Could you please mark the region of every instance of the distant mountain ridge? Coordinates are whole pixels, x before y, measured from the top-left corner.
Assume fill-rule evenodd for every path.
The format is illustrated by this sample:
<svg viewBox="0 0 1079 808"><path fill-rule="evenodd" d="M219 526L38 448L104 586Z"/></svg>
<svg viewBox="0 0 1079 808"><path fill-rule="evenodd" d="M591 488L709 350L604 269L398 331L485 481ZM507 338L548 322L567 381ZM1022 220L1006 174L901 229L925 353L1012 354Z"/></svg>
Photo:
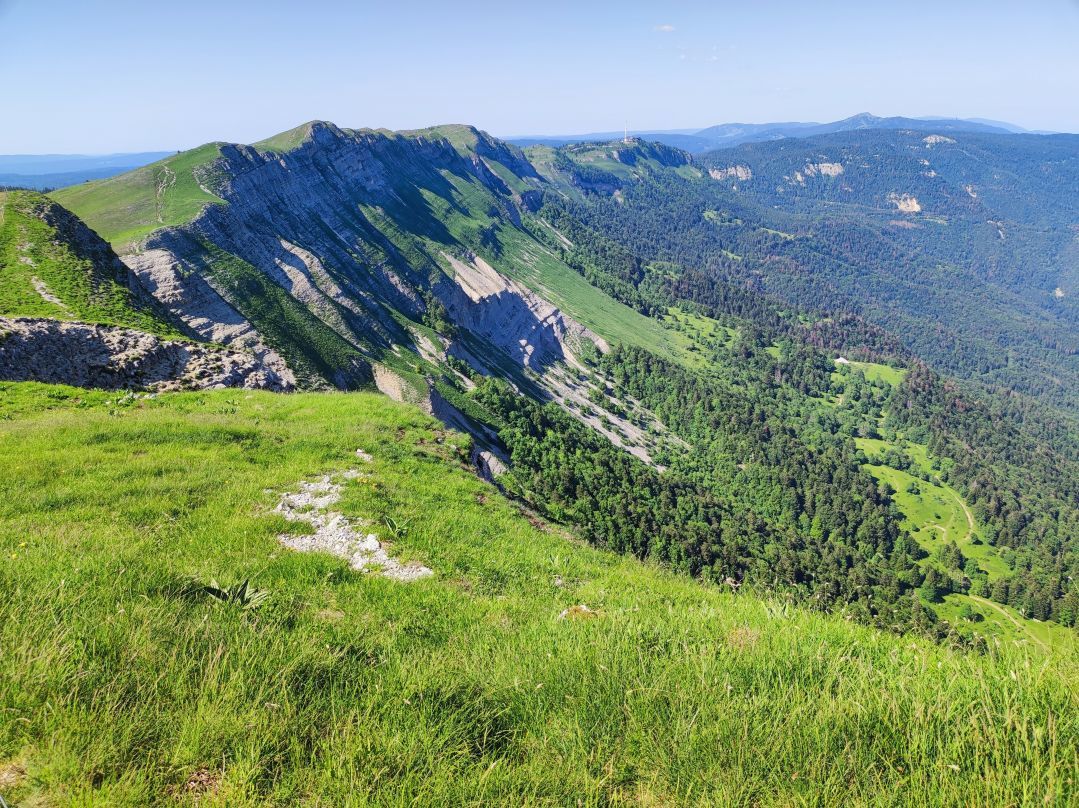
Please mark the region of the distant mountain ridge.
<svg viewBox="0 0 1079 808"><path fill-rule="evenodd" d="M101 155L65 154L17 155L0 155L0 186L18 187L39 190L63 187L91 180L111 177L159 160L174 153L166 151L120 153Z"/></svg>
<svg viewBox="0 0 1079 808"><path fill-rule="evenodd" d="M890 117L879 117L869 113L861 113L844 119L828 123L806 122L726 123L697 130L631 131L630 135L642 137L694 153L735 146L745 143L760 142L795 137L804 137L863 129L902 129L1005 134L1028 133L1025 129L1012 124L982 119L958 119L942 117L911 118L898 116ZM623 133L601 132L578 135L509 137L506 141L522 147L534 145L560 146L573 143L612 140L621 137Z"/></svg>
<svg viewBox="0 0 1079 808"><path fill-rule="evenodd" d="M629 135L650 140L694 154L750 143L866 129L903 129L1006 134L1051 134L1043 131L1034 132L1010 123L980 118L958 119L943 117L879 117L866 112L830 123L803 122L727 123L698 129L690 128L662 130L630 130ZM0 187L14 187L41 190L60 188L119 175L174 155L170 150L99 155L74 154L0 155ZM577 143L608 142L622 139L626 131L604 131L579 134L522 136L503 138L505 142L521 147L538 145L556 147Z"/></svg>

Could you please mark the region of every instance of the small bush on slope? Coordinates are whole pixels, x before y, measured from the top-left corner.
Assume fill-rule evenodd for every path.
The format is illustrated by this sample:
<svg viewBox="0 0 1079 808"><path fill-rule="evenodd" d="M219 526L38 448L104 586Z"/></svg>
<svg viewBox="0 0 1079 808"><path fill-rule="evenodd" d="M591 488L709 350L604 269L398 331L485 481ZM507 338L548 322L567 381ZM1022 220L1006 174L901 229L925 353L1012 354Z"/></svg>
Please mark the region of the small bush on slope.
<svg viewBox="0 0 1079 808"><path fill-rule="evenodd" d="M736 596L579 543L533 523L463 467L459 439L416 411L372 394L275 395L226 391L133 398L34 384L4 384L0 391L0 662L0 769L26 772L4 796L9 802L44 797L52 804L365 805L913 804L1074 805L1078 755L1075 651L1035 658L1006 647L976 657L743 595ZM340 508L378 530L385 516L410 522L393 553L425 562L437 575L409 585L352 572L338 559L285 551L274 538L287 526L271 512L277 494L304 478L357 465L356 448L371 452L370 480L347 485ZM272 593L257 611L228 610L178 596L179 585L190 579L245 580ZM581 603L598 612L591 620L558 620L560 612Z"/></svg>

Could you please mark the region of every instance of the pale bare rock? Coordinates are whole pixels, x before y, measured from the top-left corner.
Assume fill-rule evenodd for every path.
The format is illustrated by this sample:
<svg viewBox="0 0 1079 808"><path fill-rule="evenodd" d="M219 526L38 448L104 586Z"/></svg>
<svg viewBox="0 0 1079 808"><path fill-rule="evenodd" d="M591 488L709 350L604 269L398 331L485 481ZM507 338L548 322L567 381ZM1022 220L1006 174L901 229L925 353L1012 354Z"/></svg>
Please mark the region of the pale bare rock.
<svg viewBox="0 0 1079 808"><path fill-rule="evenodd" d="M355 345L359 344L354 334L335 308L335 304L361 318L365 313L352 297L346 293L327 271L319 258L309 251L280 237L278 243L280 249L273 258L273 271L269 273L275 281L347 341Z"/></svg>
<svg viewBox="0 0 1079 808"><path fill-rule="evenodd" d="M750 167L745 165L735 165L722 168L711 168L708 172L710 177L715 180L720 181L731 179L735 179L741 181L747 181L753 178L753 173Z"/></svg>
<svg viewBox="0 0 1079 808"><path fill-rule="evenodd" d="M1053 296L1058 299L1065 297L1065 293L1063 289L1058 286L1053 290Z"/></svg>
<svg viewBox="0 0 1079 808"><path fill-rule="evenodd" d="M382 363L374 362L372 366L374 381L377 389L392 400L417 406L428 415L432 415L433 409L430 397L430 391L426 384L418 388L407 380L401 375Z"/></svg>
<svg viewBox="0 0 1079 808"><path fill-rule="evenodd" d="M539 223L553 234L563 246L571 250L575 245L567 237L552 225L545 220L541 219L540 218Z"/></svg>
<svg viewBox="0 0 1079 808"><path fill-rule="evenodd" d="M888 195L887 199L890 203L894 204L899 212L910 214L921 212L922 208L917 198L912 195L905 193L901 194L893 192Z"/></svg>
<svg viewBox="0 0 1079 808"><path fill-rule="evenodd" d="M202 274L189 268L172 252L166 249L152 249L125 256L122 260L136 275L141 286L203 339L249 352L257 358L289 386L295 386L297 380L280 355L267 346L249 321L230 305Z"/></svg>
<svg viewBox="0 0 1079 808"><path fill-rule="evenodd" d="M364 524L359 520L353 520L330 508L340 500L344 480L365 479L365 475L358 469L353 468L335 475L325 475L314 480L301 482L297 491L282 494L275 510L290 521L307 523L316 530L310 534L281 534L278 539L285 547L302 552L324 552L346 560L353 569L363 572L379 571L384 577L408 583L432 575L433 570L418 564L403 564L390 556L376 534L356 530Z"/></svg>
<svg viewBox="0 0 1079 808"><path fill-rule="evenodd" d="M591 619L597 616L597 612L584 604L580 604L569 607L561 612L558 619L563 620L574 620Z"/></svg>
<svg viewBox="0 0 1079 808"><path fill-rule="evenodd" d="M67 309L66 305L59 298L52 294L45 283L34 275L30 279L35 291L47 302L58 306L62 308Z"/></svg>
<svg viewBox="0 0 1079 808"><path fill-rule="evenodd" d="M453 284L442 283L436 290L454 322L502 349L512 358L525 367L539 370L553 363L572 358L575 348L589 341L604 353L610 349L604 340L528 288L508 278L478 256L467 256L465 261L444 253L443 257L453 270Z"/></svg>
<svg viewBox="0 0 1079 808"><path fill-rule="evenodd" d="M935 134L931 134L922 139L928 148L935 145L944 144L953 144L957 142L953 139L945 136Z"/></svg>
<svg viewBox="0 0 1079 808"><path fill-rule="evenodd" d="M26 266L28 266L32 268L36 266L36 265L32 257L24 254L33 246L28 242L24 242L19 244L17 248L20 254L18 257L19 262Z"/></svg>
<svg viewBox="0 0 1079 808"><path fill-rule="evenodd" d="M662 438L666 442L683 445L680 440L669 433L658 419L635 400L629 397L610 402L609 408L595 404L588 394L596 388L591 382L583 382L576 378L573 368L564 364L549 368L540 381L565 411L607 439L613 445L628 452L649 465L654 465L649 448L650 441L648 432L640 427L635 421L650 425L657 438ZM626 415L621 414L618 410L624 410Z"/></svg>
<svg viewBox="0 0 1079 808"><path fill-rule="evenodd" d="M836 177L844 173L844 168L842 164L831 162L815 163L807 164L804 170L805 175L809 177L821 176Z"/></svg>
<svg viewBox="0 0 1079 808"><path fill-rule="evenodd" d="M491 451L486 450L484 451L475 451L473 459L473 464L477 469L480 477L486 481L493 482L499 477L507 473L510 470L504 457L503 458Z"/></svg>
<svg viewBox="0 0 1079 808"><path fill-rule="evenodd" d="M445 362L446 358L445 345L437 343L428 337L424 332L417 328L409 327L409 333L413 341L413 343L420 356L434 364L441 364Z"/></svg>
<svg viewBox="0 0 1079 808"><path fill-rule="evenodd" d="M0 789L6 790L15 788L23 783L27 777L27 772L24 766L19 763L13 762L0 764Z"/></svg>

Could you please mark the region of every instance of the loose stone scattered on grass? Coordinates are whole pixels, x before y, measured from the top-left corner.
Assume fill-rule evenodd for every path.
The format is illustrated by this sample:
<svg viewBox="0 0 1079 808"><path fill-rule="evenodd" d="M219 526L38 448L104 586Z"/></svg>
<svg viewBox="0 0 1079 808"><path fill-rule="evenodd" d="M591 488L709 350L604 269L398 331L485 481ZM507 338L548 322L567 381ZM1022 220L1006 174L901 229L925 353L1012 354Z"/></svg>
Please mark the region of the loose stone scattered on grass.
<svg viewBox="0 0 1079 808"><path fill-rule="evenodd" d="M308 523L316 529L313 534L281 534L278 539L285 547L302 552L327 552L347 560L353 569L365 572L378 571L386 577L403 582L408 582L432 575L432 570L419 564L402 564L388 554L376 534L357 531L358 524L341 513L329 509L341 499L342 481L366 477L361 471L354 468L336 475L325 475L315 480L301 482L298 491L284 493L275 509L290 521ZM358 451L356 455L366 462L370 462L370 455Z"/></svg>

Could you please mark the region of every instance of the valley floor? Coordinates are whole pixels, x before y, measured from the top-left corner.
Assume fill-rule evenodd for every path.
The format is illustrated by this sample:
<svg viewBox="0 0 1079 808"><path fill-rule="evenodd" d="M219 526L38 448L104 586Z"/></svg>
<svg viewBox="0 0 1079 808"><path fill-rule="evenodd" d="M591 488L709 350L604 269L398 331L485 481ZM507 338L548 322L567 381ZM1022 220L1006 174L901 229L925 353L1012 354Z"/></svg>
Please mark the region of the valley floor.
<svg viewBox="0 0 1079 808"><path fill-rule="evenodd" d="M149 396L0 383L0 794L11 804L40 805L798 805L1074 805L1079 795L1079 658L1073 646L1046 650L1003 641L980 655L876 631L769 599L722 591L583 544L521 510L467 469L465 439L410 408L369 393L279 395L228 390ZM359 475L344 476L337 510L380 537L397 561L428 566L434 574L408 583L350 569L342 558L287 550L276 537L303 529L273 509L302 480L358 467L357 449L372 456ZM201 586L249 581L266 599L250 604L217 602Z"/></svg>

